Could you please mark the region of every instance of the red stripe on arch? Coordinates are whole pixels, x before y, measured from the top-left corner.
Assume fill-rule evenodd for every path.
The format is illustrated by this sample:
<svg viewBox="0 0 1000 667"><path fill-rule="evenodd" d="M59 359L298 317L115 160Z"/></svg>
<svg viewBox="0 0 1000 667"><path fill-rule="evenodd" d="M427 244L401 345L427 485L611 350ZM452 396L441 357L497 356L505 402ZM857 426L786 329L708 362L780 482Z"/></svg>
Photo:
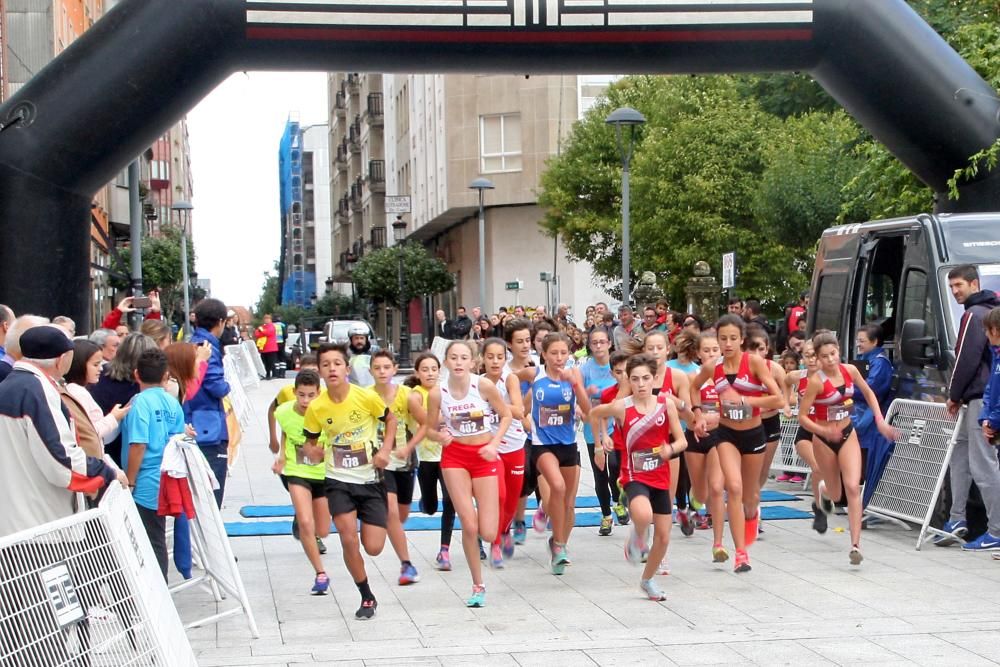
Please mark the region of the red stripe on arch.
<svg viewBox="0 0 1000 667"><path fill-rule="evenodd" d="M792 42L811 41L814 36L812 28L788 29L731 29L697 30L595 31L555 31L539 32L511 31L362 29L268 26L255 25L247 27L247 39L266 40L406 42L527 44L564 44L686 42L736 42L747 41Z"/></svg>

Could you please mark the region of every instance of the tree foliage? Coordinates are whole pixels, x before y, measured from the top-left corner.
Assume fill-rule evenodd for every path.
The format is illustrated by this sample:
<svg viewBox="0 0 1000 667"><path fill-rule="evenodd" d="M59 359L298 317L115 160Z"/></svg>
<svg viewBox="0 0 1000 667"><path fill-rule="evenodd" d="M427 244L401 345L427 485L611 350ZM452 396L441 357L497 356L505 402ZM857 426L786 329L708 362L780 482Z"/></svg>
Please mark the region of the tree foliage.
<svg viewBox="0 0 1000 667"><path fill-rule="evenodd" d="M398 281L400 253L402 257L406 299L448 291L454 287L454 279L443 262L433 256L419 243L407 243L401 246L379 249L364 255L357 263L353 271L353 277L362 297L398 307L400 299Z"/></svg>
<svg viewBox="0 0 1000 667"><path fill-rule="evenodd" d="M143 288L145 292L159 290L162 310L174 321L183 320L183 316L181 246L181 227L171 224L161 225L159 234L155 236L147 236L142 239L141 255ZM196 273L196 259L193 238L187 237L188 270L189 274ZM131 254L127 248L119 252L124 266L122 272L127 276L131 276ZM124 290L130 289L130 280L112 279L110 284L117 289ZM190 286L189 298L192 304L205 294L198 288Z"/></svg>

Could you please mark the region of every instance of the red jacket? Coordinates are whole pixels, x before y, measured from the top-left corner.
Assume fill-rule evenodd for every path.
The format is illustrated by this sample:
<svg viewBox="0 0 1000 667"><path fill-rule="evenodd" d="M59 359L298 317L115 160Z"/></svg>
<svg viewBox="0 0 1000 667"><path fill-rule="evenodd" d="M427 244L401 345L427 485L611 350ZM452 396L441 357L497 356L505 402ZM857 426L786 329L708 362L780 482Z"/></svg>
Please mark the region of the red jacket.
<svg viewBox="0 0 1000 667"><path fill-rule="evenodd" d="M278 346L276 336L276 331L273 323L266 323L258 327L255 331L255 338L266 337L267 340L261 352L265 353L278 352Z"/></svg>
<svg viewBox="0 0 1000 667"><path fill-rule="evenodd" d="M115 308L105 317L100 328L104 328L113 330L120 325L123 314L121 310ZM161 313L158 311L150 311L145 317L145 319L161 319Z"/></svg>

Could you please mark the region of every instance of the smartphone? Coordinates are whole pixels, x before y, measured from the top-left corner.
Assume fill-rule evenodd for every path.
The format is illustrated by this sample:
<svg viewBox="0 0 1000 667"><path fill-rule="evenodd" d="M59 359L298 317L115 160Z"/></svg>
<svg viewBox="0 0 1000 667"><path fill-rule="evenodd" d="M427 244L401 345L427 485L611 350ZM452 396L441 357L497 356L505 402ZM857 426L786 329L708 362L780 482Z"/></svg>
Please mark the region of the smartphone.
<svg viewBox="0 0 1000 667"><path fill-rule="evenodd" d="M147 296L139 296L133 298L132 303L132 307L138 309L143 309L150 308L152 304L151 299Z"/></svg>

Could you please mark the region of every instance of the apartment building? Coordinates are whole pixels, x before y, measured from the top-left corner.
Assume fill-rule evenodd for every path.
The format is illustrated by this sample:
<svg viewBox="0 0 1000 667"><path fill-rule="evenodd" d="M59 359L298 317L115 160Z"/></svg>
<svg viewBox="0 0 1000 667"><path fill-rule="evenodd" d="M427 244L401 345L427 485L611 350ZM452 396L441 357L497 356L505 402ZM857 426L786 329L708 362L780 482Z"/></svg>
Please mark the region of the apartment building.
<svg viewBox="0 0 1000 667"><path fill-rule="evenodd" d="M410 196L410 211L404 215L409 239L420 241L447 264L457 281L451 293L430 296L411 306L411 321L418 346L435 308L453 314L458 306L481 306L490 313L501 306L553 304L563 301L580 307L608 297L593 285L589 264L568 261L562 244L542 233L538 224L544 215L536 200L541 174L586 104L587 108L613 77L347 74L330 75L331 123L331 142L340 142L335 158L338 173L330 181L339 223L334 234L334 255L340 258L338 280L349 280L349 265L371 248L382 247L396 214L384 212L386 197ZM485 264L486 304L479 304L478 193L468 186L477 177L489 178L496 188L486 192ZM395 338L391 312L377 313L377 329L390 339ZM520 290L507 290L508 285L524 285ZM372 111L377 106L377 122Z"/></svg>

